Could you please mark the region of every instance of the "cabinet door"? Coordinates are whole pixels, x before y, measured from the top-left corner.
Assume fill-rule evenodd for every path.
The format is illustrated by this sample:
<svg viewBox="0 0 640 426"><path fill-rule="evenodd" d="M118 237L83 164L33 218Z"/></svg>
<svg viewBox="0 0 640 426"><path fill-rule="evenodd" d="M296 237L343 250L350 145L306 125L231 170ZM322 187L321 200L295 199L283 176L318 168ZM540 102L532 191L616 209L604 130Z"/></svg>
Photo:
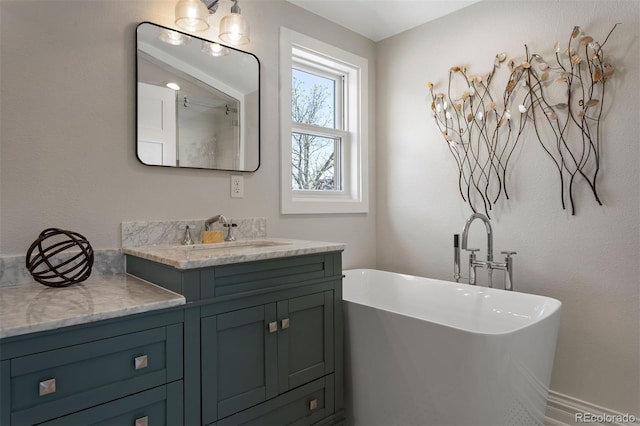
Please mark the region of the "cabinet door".
<svg viewBox="0 0 640 426"><path fill-rule="evenodd" d="M332 290L277 302L278 325L281 329L278 333L278 374L279 392L282 393L333 372L334 365L333 328L333 292Z"/></svg>
<svg viewBox="0 0 640 426"><path fill-rule="evenodd" d="M206 424L253 406L277 395L277 332L269 333L269 324L276 322L276 304L270 304L253 307L201 319L202 407L202 423Z"/></svg>

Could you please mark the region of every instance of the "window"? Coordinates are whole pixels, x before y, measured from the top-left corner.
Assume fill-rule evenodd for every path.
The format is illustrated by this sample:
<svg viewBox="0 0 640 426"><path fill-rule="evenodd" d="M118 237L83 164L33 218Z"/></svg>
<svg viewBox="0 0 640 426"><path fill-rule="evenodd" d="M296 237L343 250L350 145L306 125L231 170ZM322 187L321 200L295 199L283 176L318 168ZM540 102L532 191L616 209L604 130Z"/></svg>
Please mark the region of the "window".
<svg viewBox="0 0 640 426"><path fill-rule="evenodd" d="M360 57L285 28L281 28L281 213L360 213L368 211L367 156L367 60Z"/></svg>
<svg viewBox="0 0 640 426"><path fill-rule="evenodd" d="M290 114L292 123L291 140L292 166L292 189L296 191L307 190L338 191L342 190L341 165L343 140L348 136L342 128L343 119L342 112L343 97L342 92L343 77L341 74L321 73L311 67L306 67L302 64L294 62L291 72L291 110Z"/></svg>

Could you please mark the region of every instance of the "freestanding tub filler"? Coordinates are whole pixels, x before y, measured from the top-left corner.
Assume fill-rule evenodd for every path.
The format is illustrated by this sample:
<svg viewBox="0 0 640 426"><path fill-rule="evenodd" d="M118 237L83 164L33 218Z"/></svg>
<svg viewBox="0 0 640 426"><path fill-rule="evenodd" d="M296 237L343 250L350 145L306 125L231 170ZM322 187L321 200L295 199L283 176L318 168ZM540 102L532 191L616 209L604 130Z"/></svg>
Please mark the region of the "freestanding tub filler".
<svg viewBox="0 0 640 426"><path fill-rule="evenodd" d="M374 270L345 270L343 297L345 302L347 411L348 423L358 425L489 425L543 425L557 336L561 303L551 298Z"/></svg>

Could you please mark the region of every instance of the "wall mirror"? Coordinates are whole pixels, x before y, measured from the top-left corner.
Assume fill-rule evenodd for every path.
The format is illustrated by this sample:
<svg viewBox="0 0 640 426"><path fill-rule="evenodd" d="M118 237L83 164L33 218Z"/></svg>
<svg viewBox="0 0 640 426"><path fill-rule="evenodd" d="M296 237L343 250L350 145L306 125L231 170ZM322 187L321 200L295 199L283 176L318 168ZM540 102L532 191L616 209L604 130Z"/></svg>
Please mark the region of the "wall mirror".
<svg viewBox="0 0 640 426"><path fill-rule="evenodd" d="M260 69L258 59L252 54L148 22L142 22L137 29L137 157L145 165L241 171L256 171L260 162Z"/></svg>

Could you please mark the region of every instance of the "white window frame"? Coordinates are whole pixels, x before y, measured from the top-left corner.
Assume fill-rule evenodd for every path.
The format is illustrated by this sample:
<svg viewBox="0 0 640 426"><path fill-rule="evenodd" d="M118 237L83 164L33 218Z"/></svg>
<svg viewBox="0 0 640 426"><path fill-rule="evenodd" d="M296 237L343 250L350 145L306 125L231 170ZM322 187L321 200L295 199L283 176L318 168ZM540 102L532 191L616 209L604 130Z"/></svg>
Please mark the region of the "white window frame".
<svg viewBox="0 0 640 426"><path fill-rule="evenodd" d="M354 213L367 213L369 209L368 182L368 63L367 59L283 27L280 28L280 88L281 146L281 214ZM303 71L322 70L323 68L331 74L343 74L342 94L345 100L343 104L336 106L343 109L339 115L344 118L342 123L336 122L336 129L329 129L322 127L292 122L291 113L291 71L294 66L300 64ZM330 138L340 139L341 150L336 152L338 156L336 164L340 169L336 171L336 179L340 178L342 184L339 190L331 191L323 190L313 191L292 189L292 132L309 133Z"/></svg>

